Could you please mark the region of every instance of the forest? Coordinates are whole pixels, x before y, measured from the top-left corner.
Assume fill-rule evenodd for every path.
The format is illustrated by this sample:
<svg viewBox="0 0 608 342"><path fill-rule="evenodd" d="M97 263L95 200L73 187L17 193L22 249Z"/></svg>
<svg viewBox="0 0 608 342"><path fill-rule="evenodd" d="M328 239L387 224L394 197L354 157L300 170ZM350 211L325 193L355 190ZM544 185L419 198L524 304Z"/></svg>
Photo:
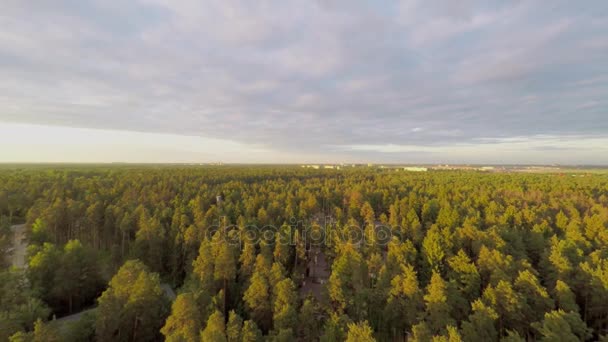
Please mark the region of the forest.
<svg viewBox="0 0 608 342"><path fill-rule="evenodd" d="M296 166L47 165L0 167L0 341L361 341L608 341L608 174L536 174L459 171L406 172L402 170L361 167L338 170L301 168ZM11 267L12 225L24 224L27 244L26 268Z"/></svg>

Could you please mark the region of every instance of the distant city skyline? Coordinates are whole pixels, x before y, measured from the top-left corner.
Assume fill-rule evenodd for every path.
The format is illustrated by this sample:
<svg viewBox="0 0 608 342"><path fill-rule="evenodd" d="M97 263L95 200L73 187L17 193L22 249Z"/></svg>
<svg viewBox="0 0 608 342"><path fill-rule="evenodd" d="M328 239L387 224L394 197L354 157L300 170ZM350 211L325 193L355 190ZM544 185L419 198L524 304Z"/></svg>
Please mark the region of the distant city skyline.
<svg viewBox="0 0 608 342"><path fill-rule="evenodd" d="M608 165L608 1L587 1L584 6L573 1L462 1L434 2L418 0L347 1L145 0L123 1L105 0L59 1L37 3L10 0L2 6L0 44L0 162L27 162L266 163L399 163Z"/></svg>

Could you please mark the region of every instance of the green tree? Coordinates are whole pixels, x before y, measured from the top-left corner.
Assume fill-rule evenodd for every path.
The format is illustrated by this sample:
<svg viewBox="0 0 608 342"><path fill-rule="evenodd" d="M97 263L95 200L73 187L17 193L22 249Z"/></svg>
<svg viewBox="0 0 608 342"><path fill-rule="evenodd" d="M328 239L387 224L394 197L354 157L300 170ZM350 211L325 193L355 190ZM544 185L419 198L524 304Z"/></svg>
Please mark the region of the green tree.
<svg viewBox="0 0 608 342"><path fill-rule="evenodd" d="M33 338L33 342L60 342L62 339L58 328L53 322L49 323L45 323L38 319L34 325Z"/></svg>
<svg viewBox="0 0 608 342"><path fill-rule="evenodd" d="M373 331L369 325L367 321L363 321L356 324L352 323L348 324L348 332L346 342L374 342L376 341L373 335Z"/></svg>
<svg viewBox="0 0 608 342"><path fill-rule="evenodd" d="M62 341L60 333L57 327L53 322L49 323L45 323L39 319L34 323L34 330L28 333L21 331L16 333L9 338L8 341L13 342L58 342Z"/></svg>
<svg viewBox="0 0 608 342"><path fill-rule="evenodd" d="M407 341L420 342L426 342L431 341L432 337L432 334L426 323L426 322L423 321L413 326L412 327L412 331L411 338Z"/></svg>
<svg viewBox="0 0 608 342"><path fill-rule="evenodd" d="M291 279L285 279L277 284L273 308L273 315L274 329L278 331L285 329L293 328L297 326L297 294L295 285Z"/></svg>
<svg viewBox="0 0 608 342"><path fill-rule="evenodd" d="M220 311L216 311L210 316L208 320L205 328L201 334L201 342L227 342L225 328L224 317Z"/></svg>
<svg viewBox="0 0 608 342"><path fill-rule="evenodd" d="M571 312L567 313L561 310L545 313L542 323L533 323L532 326L538 330L542 336L541 341L584 341L592 337L591 331L581 319L577 313Z"/></svg>
<svg viewBox="0 0 608 342"><path fill-rule="evenodd" d="M246 320L243 325L243 329L241 333L242 338L242 342L260 342L263 340L262 335L262 333L254 321L250 320Z"/></svg>
<svg viewBox="0 0 608 342"><path fill-rule="evenodd" d="M242 280L249 279L253 273L256 261L256 246L252 243L247 241L244 243L244 247L239 258L240 265L239 270L239 279ZM249 285L245 283L244 285Z"/></svg>
<svg viewBox="0 0 608 342"><path fill-rule="evenodd" d="M270 290L268 281L264 275L256 271L251 278L251 283L247 290L246 290L243 298L249 311L250 317L266 331L271 327L272 315L270 297Z"/></svg>
<svg viewBox="0 0 608 342"><path fill-rule="evenodd" d="M230 310L228 322L226 328L227 342L240 342L242 339L241 332L243 329L243 320L234 310Z"/></svg>
<svg viewBox="0 0 608 342"><path fill-rule="evenodd" d="M348 316L344 315L339 315L332 311L329 318L325 323L323 335L321 337L321 342L326 342L343 341L346 339L347 335L348 324L352 323Z"/></svg>
<svg viewBox="0 0 608 342"><path fill-rule="evenodd" d="M285 269L291 268L294 251L292 245L290 228L286 224L280 228L282 229L276 234L274 253L274 260L280 263Z"/></svg>
<svg viewBox="0 0 608 342"><path fill-rule="evenodd" d="M505 332L508 334L500 339L500 342L526 342L526 339L525 339L519 335L516 331L508 330Z"/></svg>
<svg viewBox="0 0 608 342"><path fill-rule="evenodd" d="M167 319L161 331L167 341L185 341L190 342L199 340L199 333L202 328L202 315L196 303L196 299L192 293L183 293L178 295L172 305L171 314Z"/></svg>
<svg viewBox="0 0 608 342"><path fill-rule="evenodd" d="M472 303L472 312L467 321L462 322L462 333L464 341L497 341L498 333L495 326L495 322L499 317L495 310L492 307L488 306L482 300L477 300Z"/></svg>
<svg viewBox="0 0 608 342"><path fill-rule="evenodd" d="M385 330L390 332L395 336L405 336L405 334L418 320L420 314L424 309L423 295L419 285L416 273L413 267L409 263L401 266L402 272L391 280L391 287L384 316L386 325Z"/></svg>
<svg viewBox="0 0 608 342"><path fill-rule="evenodd" d="M567 283L560 280L557 280L555 288L555 293L556 303L558 308L568 312L568 311L579 312L579 307L576 302L576 298L575 295L570 288Z"/></svg>
<svg viewBox="0 0 608 342"><path fill-rule="evenodd" d="M515 330L520 333L525 334L529 322L524 322L524 315L523 311L525 302L521 295L514 290L510 283L504 281L500 281L496 287L489 286L484 292L483 297L484 302L491 306L495 310L498 315L498 329L500 333L503 333L505 328L510 328Z"/></svg>
<svg viewBox="0 0 608 342"><path fill-rule="evenodd" d="M38 298L29 286L28 282L22 271L13 268L4 271L0 271L0 340L6 340L15 333L21 330L32 330L35 322L39 319L46 320L49 316L51 311L47 305Z"/></svg>
<svg viewBox="0 0 608 342"><path fill-rule="evenodd" d="M53 244L49 243L45 243L41 246L31 246L28 251L32 255L29 260L27 272L28 279L33 289L39 294L40 298L48 302L52 302L54 298L52 296L52 291L55 285L55 275L56 267L60 265L61 251Z"/></svg>
<svg viewBox="0 0 608 342"><path fill-rule="evenodd" d="M354 248L350 243L344 246L341 254L332 265L332 270L328 285L330 298L338 307L340 310L344 310L350 317L358 317L362 315L366 309L365 301L363 297L367 288L366 271L364 262L360 254Z"/></svg>
<svg viewBox="0 0 608 342"><path fill-rule="evenodd" d="M442 264L445 257L445 247L442 235L437 226L433 226L428 232L425 237L422 244L422 252L428 265L429 269L435 272L440 272L442 269Z"/></svg>
<svg viewBox="0 0 608 342"><path fill-rule="evenodd" d="M448 303L448 293L447 284L443 279L439 273L433 273L430 283L427 288L427 293L424 297L426 305L426 319L425 319L432 334L441 334L445 332L444 330L446 326L451 325L455 323L450 314L451 309Z"/></svg>
<svg viewBox="0 0 608 342"><path fill-rule="evenodd" d="M37 218L32 225L30 234L29 239L30 244L42 245L46 242L49 242L51 238L46 224L41 218Z"/></svg>
<svg viewBox="0 0 608 342"><path fill-rule="evenodd" d="M166 234L165 235L165 230L158 218L154 216L150 216L145 208L140 208L141 213L138 223L138 229L136 233L135 246L135 255L149 267L157 272L162 272L164 269L164 250Z"/></svg>
<svg viewBox="0 0 608 342"><path fill-rule="evenodd" d="M97 338L101 340L126 341L149 341L157 339L167 313L167 301L161 288L158 274L150 273L145 265L136 259L126 262L112 279L107 290L100 296L95 328Z"/></svg>
<svg viewBox="0 0 608 342"><path fill-rule="evenodd" d="M314 302L312 298L306 298L303 303L300 309L297 326L298 330L298 336L302 339L308 341L317 340L320 334L320 328L317 317L317 309Z"/></svg>
<svg viewBox="0 0 608 342"><path fill-rule="evenodd" d="M68 312L71 313L74 308L81 308L84 303L94 297L102 286L102 281L96 256L92 251L88 250L77 240L70 240L64 247L59 266L55 271L53 295L61 300L67 299L68 305Z"/></svg>
<svg viewBox="0 0 608 342"><path fill-rule="evenodd" d="M203 240L201 243L198 256L193 263L193 270L192 277L197 284L197 288L210 294L216 292L215 279L215 269L213 252L211 242L207 240Z"/></svg>
<svg viewBox="0 0 608 342"><path fill-rule="evenodd" d="M448 332L447 333L446 335L436 335L432 337L431 341L434 342L463 342L463 340L457 328L453 326L448 326L444 329Z"/></svg>
<svg viewBox="0 0 608 342"><path fill-rule="evenodd" d="M520 294L521 294L525 303L522 312L524 316L524 320L528 322L533 322L541 320L545 312L549 311L555 306L547 291L540 283L536 276L529 271L526 270L519 273L514 285L514 289Z"/></svg>
<svg viewBox="0 0 608 342"><path fill-rule="evenodd" d="M450 267L449 280L455 282L457 288L465 299L471 302L478 298L480 294L481 281L479 273L475 264L470 259L466 253L461 249L456 255L448 259L449 269Z"/></svg>
<svg viewBox="0 0 608 342"><path fill-rule="evenodd" d="M228 287L229 282L233 282L236 275L236 262L232 246L225 242L219 246L219 250L218 254L215 258L215 268L214 275L215 279L223 283L224 299L223 308L223 312L226 313L227 309L227 304L229 293L228 294L229 285Z"/></svg>

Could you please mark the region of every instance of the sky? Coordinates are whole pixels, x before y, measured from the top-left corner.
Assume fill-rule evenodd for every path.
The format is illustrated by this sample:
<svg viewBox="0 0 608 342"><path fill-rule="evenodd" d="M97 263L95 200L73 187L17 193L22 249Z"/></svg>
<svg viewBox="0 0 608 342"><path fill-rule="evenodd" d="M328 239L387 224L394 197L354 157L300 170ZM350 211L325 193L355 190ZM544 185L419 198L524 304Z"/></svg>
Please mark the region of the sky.
<svg viewBox="0 0 608 342"><path fill-rule="evenodd" d="M44 0L40 1L4 0L0 14L0 162L176 162L309 163L364 162L387 163L588 164L608 165L608 1L518 0L509 1L347 0Z"/></svg>

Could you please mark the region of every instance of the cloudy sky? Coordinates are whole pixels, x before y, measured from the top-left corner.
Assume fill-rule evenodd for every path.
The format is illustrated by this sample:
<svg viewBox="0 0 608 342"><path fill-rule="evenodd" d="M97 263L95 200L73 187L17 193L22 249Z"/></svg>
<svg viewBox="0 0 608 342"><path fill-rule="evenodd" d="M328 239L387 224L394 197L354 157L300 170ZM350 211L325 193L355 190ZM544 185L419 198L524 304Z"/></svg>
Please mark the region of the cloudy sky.
<svg viewBox="0 0 608 342"><path fill-rule="evenodd" d="M578 164L608 164L608 1L534 0L492 1L364 0L62 0L3 0L0 13L0 161L25 161L240 162L549 163Z"/></svg>

